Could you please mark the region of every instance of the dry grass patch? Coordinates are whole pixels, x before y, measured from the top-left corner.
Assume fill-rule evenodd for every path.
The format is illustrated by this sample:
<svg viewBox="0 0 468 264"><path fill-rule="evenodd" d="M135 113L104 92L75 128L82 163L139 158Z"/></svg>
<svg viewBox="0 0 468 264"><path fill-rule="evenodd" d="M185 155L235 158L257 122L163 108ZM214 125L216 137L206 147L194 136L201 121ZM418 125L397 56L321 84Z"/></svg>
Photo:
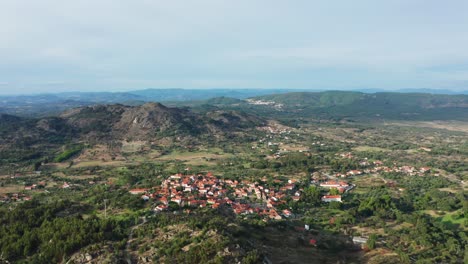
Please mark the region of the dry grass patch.
<svg viewBox="0 0 468 264"><path fill-rule="evenodd" d="M208 152L173 152L173 153L156 158L156 160L162 161L179 160L188 164L193 165L215 165L216 161L220 159L231 158L236 157L232 154L224 153L220 154Z"/></svg>
<svg viewBox="0 0 468 264"><path fill-rule="evenodd" d="M105 161L95 160L93 161L83 161L75 163L74 163L72 167L77 168L91 167L102 166L112 166L112 167L125 165L127 163L124 161Z"/></svg>
<svg viewBox="0 0 468 264"><path fill-rule="evenodd" d="M420 122L414 121L409 121L407 122L398 122L386 123L386 125L408 126L415 127L423 127L439 129L443 129L452 131L456 131L468 133L468 122L458 121L418 121Z"/></svg>
<svg viewBox="0 0 468 264"><path fill-rule="evenodd" d="M6 186L0 187L0 194L15 193L19 192L23 190L24 190L24 186L18 185L9 185L11 186Z"/></svg>
<svg viewBox="0 0 468 264"><path fill-rule="evenodd" d="M383 148L378 147L364 146L357 146L359 147L355 147L354 150L360 152L389 152L390 150Z"/></svg>

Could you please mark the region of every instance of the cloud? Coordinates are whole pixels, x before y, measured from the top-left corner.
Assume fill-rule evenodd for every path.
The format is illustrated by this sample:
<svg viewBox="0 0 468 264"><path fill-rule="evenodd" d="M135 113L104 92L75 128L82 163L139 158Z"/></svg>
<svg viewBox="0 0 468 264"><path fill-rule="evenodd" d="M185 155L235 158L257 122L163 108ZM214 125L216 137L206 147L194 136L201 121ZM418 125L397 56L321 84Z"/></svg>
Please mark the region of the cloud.
<svg viewBox="0 0 468 264"><path fill-rule="evenodd" d="M281 87L342 88L361 86L386 87L403 86L434 87L440 83L446 84L461 79L456 71L466 72L468 63L468 37L465 33L468 26L468 17L464 14L468 7L467 1L452 1L448 4L433 0L395 1L282 1L270 0L246 1L189 0L185 1L140 0L136 1L71 1L47 0L40 1L6 0L0 3L0 78L14 87L19 87L25 91L44 91L65 89L61 85L47 86L48 80L61 80L76 89L132 89L150 87L220 87L227 86L258 87ZM455 71L452 65L465 65ZM444 67L444 74L439 73L438 67Z"/></svg>

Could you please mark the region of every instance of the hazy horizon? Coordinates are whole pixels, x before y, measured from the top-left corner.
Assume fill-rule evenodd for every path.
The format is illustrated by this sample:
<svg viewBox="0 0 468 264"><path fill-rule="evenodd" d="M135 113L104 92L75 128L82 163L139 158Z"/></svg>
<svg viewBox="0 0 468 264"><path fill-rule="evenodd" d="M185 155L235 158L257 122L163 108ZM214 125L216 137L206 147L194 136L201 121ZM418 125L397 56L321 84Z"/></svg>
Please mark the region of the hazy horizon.
<svg viewBox="0 0 468 264"><path fill-rule="evenodd" d="M344 2L316 1L221 1L209 0L176 2L158 1L128 1L118 3L108 0L96 2L88 0L68 2L54 0L34 1L7 1L0 4L0 94L31 94L75 91L86 92L121 92L158 87L179 87L187 89L247 89L277 89L342 90L380 89L384 90L417 89L439 89L466 92L468 85L468 36L465 32L468 27L468 1L393 1L389 2L363 1Z"/></svg>
<svg viewBox="0 0 468 264"><path fill-rule="evenodd" d="M390 89L371 88L353 89L326 89L312 88L308 89L304 88L244 88L220 87L218 88L149 88L135 89L113 90L100 90L90 91L84 90L56 91L18 92L4 93L0 92L0 96L10 97L8 96L29 96L62 94L85 93L127 93L131 94L132 92L150 90L185 90L189 91L196 90L228 90L237 91L235 90L243 91L252 89L269 91L314 92L339 91L358 92L370 93L379 92L398 92L405 93L409 92L424 93L447 94L467 94L468 90L461 90L422 88L412 88Z"/></svg>

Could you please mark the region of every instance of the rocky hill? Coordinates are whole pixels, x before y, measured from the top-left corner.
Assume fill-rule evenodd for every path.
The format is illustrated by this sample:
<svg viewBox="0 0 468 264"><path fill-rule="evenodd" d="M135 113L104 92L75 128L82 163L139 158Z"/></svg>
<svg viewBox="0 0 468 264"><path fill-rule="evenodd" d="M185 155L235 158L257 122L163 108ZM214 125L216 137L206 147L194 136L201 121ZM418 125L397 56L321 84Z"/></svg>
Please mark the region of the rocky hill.
<svg viewBox="0 0 468 264"><path fill-rule="evenodd" d="M59 116L35 119L18 117L4 114L0 115L0 155L1 163L11 163L43 157L49 153L60 153L59 149L77 149L76 144L100 144L108 142L137 141L149 142L156 145L160 142L173 143L178 142L182 145L189 145L221 141L228 138L246 136L257 127L265 124L264 120L253 115L231 110L221 110L214 107L208 111L200 112L193 112L187 108L167 107L158 103L148 103L140 106L127 106L118 104L89 106L68 110Z"/></svg>
<svg viewBox="0 0 468 264"><path fill-rule="evenodd" d="M102 137L110 137L115 139L136 140L152 140L156 138L176 136L181 137L209 136L219 138L229 134L251 129L264 124L264 120L255 116L236 111L227 111L216 109L201 113L195 113L185 108L167 107L159 103L148 103L140 106L108 105L102 105L79 108L68 111L61 115L60 118L65 120L66 124L83 135Z"/></svg>

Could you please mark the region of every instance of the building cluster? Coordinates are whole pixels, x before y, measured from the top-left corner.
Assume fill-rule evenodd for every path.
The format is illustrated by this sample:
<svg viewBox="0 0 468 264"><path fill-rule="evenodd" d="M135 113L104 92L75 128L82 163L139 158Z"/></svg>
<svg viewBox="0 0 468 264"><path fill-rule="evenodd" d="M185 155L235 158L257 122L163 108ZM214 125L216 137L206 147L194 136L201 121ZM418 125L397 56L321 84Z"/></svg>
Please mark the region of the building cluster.
<svg viewBox="0 0 468 264"><path fill-rule="evenodd" d="M337 181L332 180L328 181L322 182L318 185L321 187L325 189L337 189L339 193L344 193L354 188L355 186L343 181Z"/></svg>
<svg viewBox="0 0 468 264"><path fill-rule="evenodd" d="M140 188L128 190L131 194L139 195L146 201L152 200L156 205L154 209L157 212L168 210L171 202L181 207L194 207L192 208L205 207L218 208L222 206L229 208L237 215L243 216L252 214L260 216L264 219L273 219L277 220L290 217L294 214L287 208L286 203L289 201L297 202L301 199L302 189L297 186L295 180L284 180L276 179L270 182L270 186L276 187L267 187L267 179L254 182L245 179L240 181L228 179L221 179L214 176L210 173L205 174L189 175L178 174L172 175L163 181L161 186L150 188ZM342 194L354 188L355 186L343 181L327 181L315 184L322 188L330 190L337 189L340 194L334 195L326 195L322 196L322 201L327 202L336 201L341 202Z"/></svg>
<svg viewBox="0 0 468 264"><path fill-rule="evenodd" d="M351 170L345 173L336 173L335 176L338 177L343 177L341 178L349 177L353 176L362 175L364 172L360 170Z"/></svg>
<svg viewBox="0 0 468 264"><path fill-rule="evenodd" d="M247 103L252 104L250 105L255 105L270 106L278 110L279 110L283 109L284 105L280 103L277 103L273 101L261 100L250 99L246 99Z"/></svg>
<svg viewBox="0 0 468 264"><path fill-rule="evenodd" d="M332 201L338 202L342 202L342 194L351 190L356 186L343 181L328 180L330 181L325 181L318 184L321 188L330 190L335 189L341 194L329 195L331 194L329 194L322 196L321 201L324 202L334 202Z"/></svg>
<svg viewBox="0 0 468 264"><path fill-rule="evenodd" d="M431 171L431 167L423 167L417 168L413 166L394 166L392 167L384 166L384 163L382 161L378 160L371 162L366 158L358 163L360 166L366 168L362 170L351 170L345 173L336 173L335 176L345 178L343 177L348 177L360 175L367 173L391 172L395 172L402 173L412 176L423 176L427 173ZM339 154L340 157L350 159L354 158L353 154L350 152L344 153Z"/></svg>
<svg viewBox="0 0 468 264"><path fill-rule="evenodd" d="M289 217L293 214L290 210L278 207L285 204L287 200L299 201L301 195L301 191L292 180L285 182L278 180L274 180L275 189L266 187L262 183L245 180L240 181L228 179L219 179L210 173L205 174L189 175L176 174L171 176L162 182L161 186L148 189L133 189L128 192L136 195L140 195L143 199L148 200L153 199L156 203L155 211L163 211L168 209L170 202L175 203L180 206L197 207L206 207L217 208L224 205L229 206L236 215L243 215L256 214L266 219L280 219Z"/></svg>
<svg viewBox="0 0 468 264"><path fill-rule="evenodd" d="M375 167L365 169L363 173L369 173L388 172L392 172L403 173L412 176L423 176L427 173L431 171L431 167L422 167L418 168L413 166L392 166L394 167L383 166L383 163L379 161L375 161L374 163Z"/></svg>
<svg viewBox="0 0 468 264"><path fill-rule="evenodd" d="M32 197L23 193L10 193L8 194L7 194L0 196L0 202L4 203L15 202L24 201L28 201L32 199Z"/></svg>
<svg viewBox="0 0 468 264"><path fill-rule="evenodd" d="M46 186L46 182L45 181L41 181L35 184L29 185L28 185L24 187L24 190L34 190L40 188L44 188Z"/></svg>

